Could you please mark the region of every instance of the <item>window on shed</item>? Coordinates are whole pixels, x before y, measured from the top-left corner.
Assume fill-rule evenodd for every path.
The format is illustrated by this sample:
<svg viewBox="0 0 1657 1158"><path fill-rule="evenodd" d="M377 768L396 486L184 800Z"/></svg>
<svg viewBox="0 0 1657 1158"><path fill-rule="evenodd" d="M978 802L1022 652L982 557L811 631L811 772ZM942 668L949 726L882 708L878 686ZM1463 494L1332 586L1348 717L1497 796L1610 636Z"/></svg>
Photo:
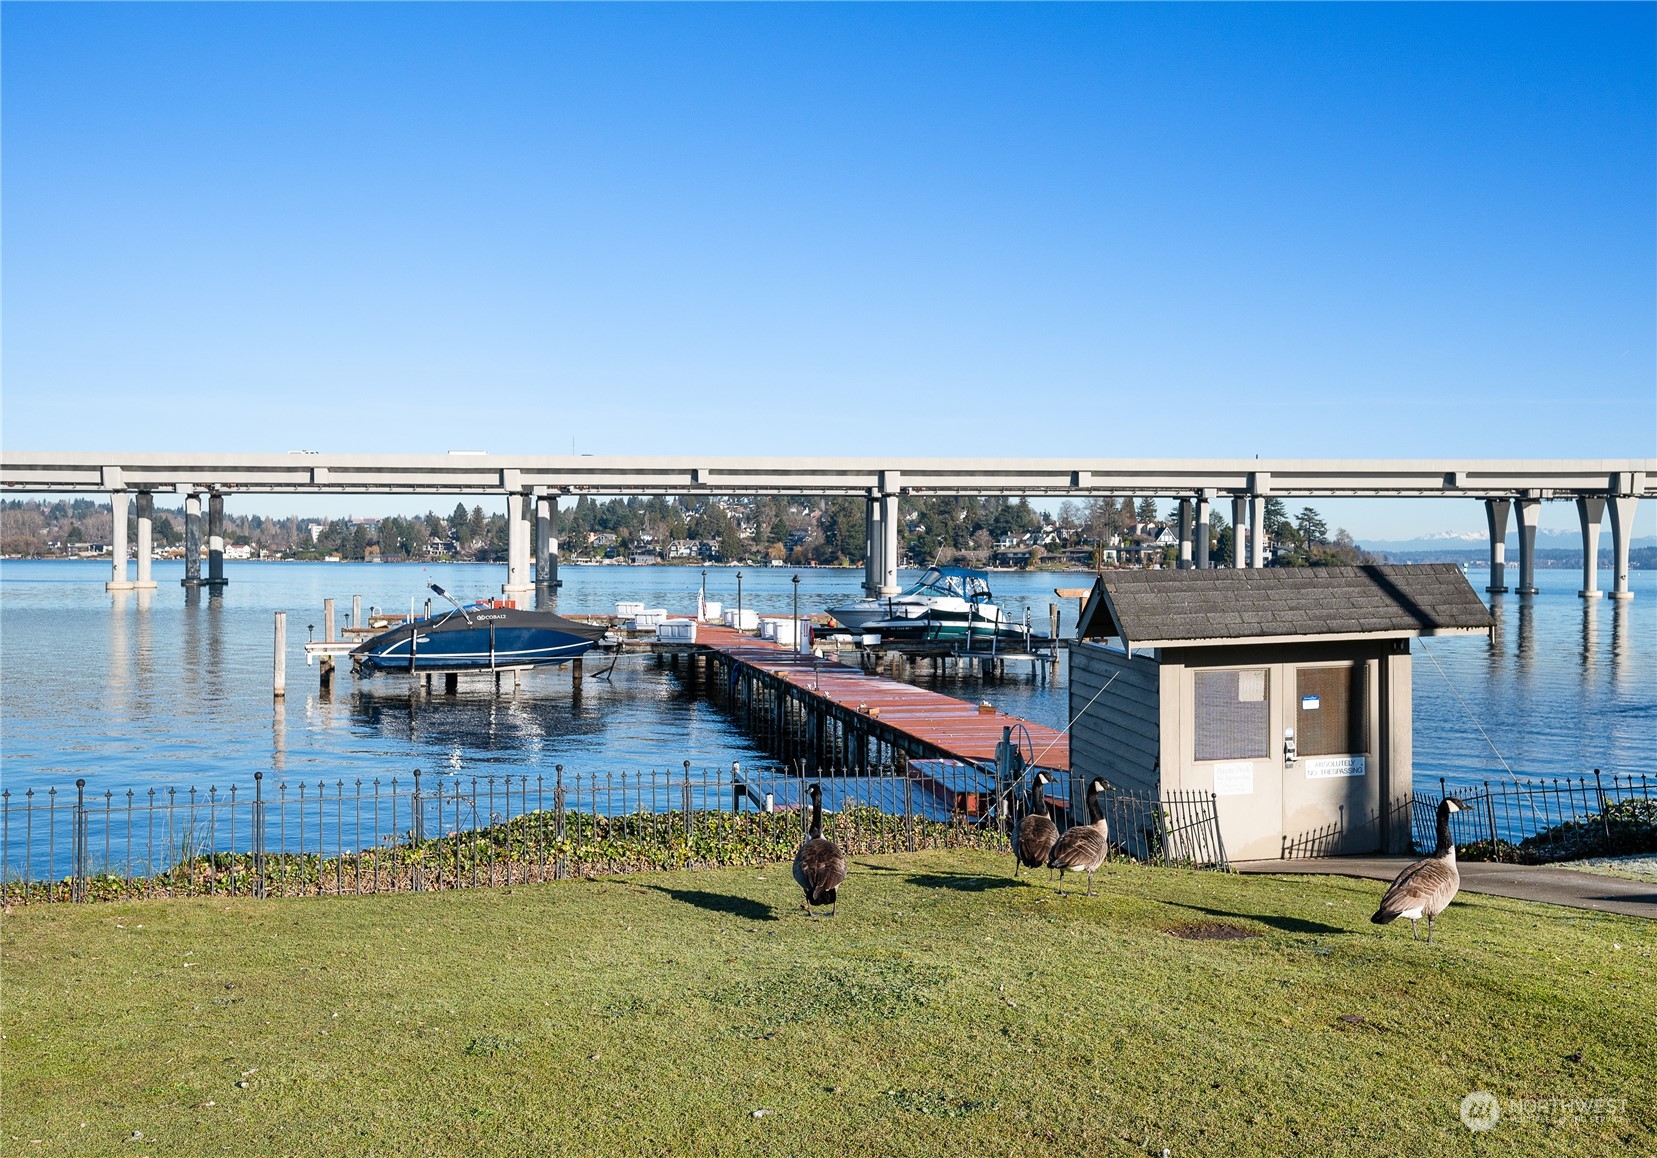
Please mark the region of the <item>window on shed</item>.
<svg viewBox="0 0 1657 1158"><path fill-rule="evenodd" d="M1260 758L1268 756L1270 737L1269 669L1247 669L1227 671L1199 671L1195 673L1195 760L1222 760Z"/></svg>
<svg viewBox="0 0 1657 1158"><path fill-rule="evenodd" d="M1296 728L1297 751L1304 756L1340 755L1363 753L1367 748L1364 725L1363 665L1299 668L1296 673L1298 696Z"/></svg>

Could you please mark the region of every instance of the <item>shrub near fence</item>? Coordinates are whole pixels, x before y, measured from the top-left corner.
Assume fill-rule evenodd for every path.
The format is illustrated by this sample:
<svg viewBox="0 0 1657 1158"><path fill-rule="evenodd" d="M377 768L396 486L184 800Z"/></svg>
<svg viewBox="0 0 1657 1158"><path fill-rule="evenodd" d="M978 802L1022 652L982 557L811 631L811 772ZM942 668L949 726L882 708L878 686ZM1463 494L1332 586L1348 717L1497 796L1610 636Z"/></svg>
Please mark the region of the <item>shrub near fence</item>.
<svg viewBox="0 0 1657 1158"><path fill-rule="evenodd" d="M89 798L82 780L72 800L61 792L0 794L0 855L5 903L50 903L195 895L300 896L468 888L665 869L766 864L790 859L803 835L805 817L798 808L776 798L803 799L804 779L781 769L745 775L740 768L693 773L567 773L559 765L553 776L439 777L286 785L267 796L257 773L254 791L150 790ZM1000 830L955 816L911 776L825 780L828 799L840 805L825 812L825 832L852 855L953 847L1006 847Z"/></svg>

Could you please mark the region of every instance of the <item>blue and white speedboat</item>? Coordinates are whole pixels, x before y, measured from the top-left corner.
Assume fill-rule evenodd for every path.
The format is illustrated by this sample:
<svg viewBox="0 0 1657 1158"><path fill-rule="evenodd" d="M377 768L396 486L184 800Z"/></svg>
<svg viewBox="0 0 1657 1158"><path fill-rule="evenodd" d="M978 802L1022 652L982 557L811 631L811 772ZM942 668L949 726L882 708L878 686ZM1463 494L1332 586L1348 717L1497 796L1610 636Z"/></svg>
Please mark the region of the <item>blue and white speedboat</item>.
<svg viewBox="0 0 1657 1158"><path fill-rule="evenodd" d="M967 568L935 566L927 569L918 581L898 595L865 599L849 605L829 609L829 613L843 626L854 631L875 631L874 623L912 620L965 626L970 620L981 630L996 630L1002 626L1002 612L993 602L986 572Z"/></svg>
<svg viewBox="0 0 1657 1158"><path fill-rule="evenodd" d="M550 612L528 611L486 600L463 606L436 584L428 584L433 591L454 603L454 610L404 622L366 640L350 653L354 672L367 677L378 671L411 673L484 671L553 665L585 655L602 637L604 628L570 620Z"/></svg>

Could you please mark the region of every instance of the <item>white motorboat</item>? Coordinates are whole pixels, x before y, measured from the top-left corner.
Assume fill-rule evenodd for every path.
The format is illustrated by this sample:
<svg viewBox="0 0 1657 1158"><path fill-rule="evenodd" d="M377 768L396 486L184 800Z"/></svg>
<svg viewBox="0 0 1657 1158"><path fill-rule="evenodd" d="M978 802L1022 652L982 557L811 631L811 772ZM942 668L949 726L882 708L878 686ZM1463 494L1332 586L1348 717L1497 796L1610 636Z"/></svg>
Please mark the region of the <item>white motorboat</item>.
<svg viewBox="0 0 1657 1158"><path fill-rule="evenodd" d="M914 585L895 595L861 600L829 611L836 621L849 630L862 631L874 622L928 618L935 622L959 621L963 628L969 621L979 628L996 628L1002 624L1002 612L992 601L987 572L956 567L930 567Z"/></svg>

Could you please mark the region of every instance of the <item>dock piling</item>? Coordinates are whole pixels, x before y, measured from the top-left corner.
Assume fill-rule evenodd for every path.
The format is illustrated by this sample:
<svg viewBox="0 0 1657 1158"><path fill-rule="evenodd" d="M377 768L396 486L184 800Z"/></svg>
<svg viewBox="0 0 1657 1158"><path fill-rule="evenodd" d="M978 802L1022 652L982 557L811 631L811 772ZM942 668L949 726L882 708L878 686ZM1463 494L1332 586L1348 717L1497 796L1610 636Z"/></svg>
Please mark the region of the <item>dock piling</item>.
<svg viewBox="0 0 1657 1158"><path fill-rule="evenodd" d="M273 697L280 698L285 696L285 654L286 612L278 610L274 614L273 688Z"/></svg>

